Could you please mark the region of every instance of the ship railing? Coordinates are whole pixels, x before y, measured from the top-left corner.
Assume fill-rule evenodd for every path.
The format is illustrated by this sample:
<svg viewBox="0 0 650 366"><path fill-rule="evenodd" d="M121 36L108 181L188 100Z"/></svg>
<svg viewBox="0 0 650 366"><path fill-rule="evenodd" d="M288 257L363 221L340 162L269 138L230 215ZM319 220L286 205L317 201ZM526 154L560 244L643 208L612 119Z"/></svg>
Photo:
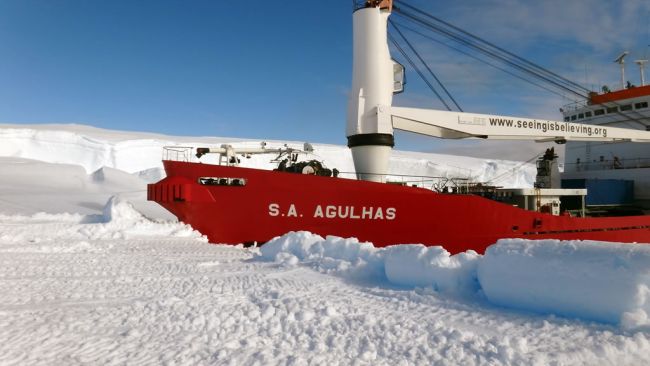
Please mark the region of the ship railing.
<svg viewBox="0 0 650 366"><path fill-rule="evenodd" d="M371 1L365 0L352 0L353 11L354 10L356 10L361 9L367 7L367 4L370 2L374 2L378 5L382 2L378 0Z"/></svg>
<svg viewBox="0 0 650 366"><path fill-rule="evenodd" d="M574 172L589 171L606 170L629 169L633 169L650 168L650 158L635 158L621 159L615 158L613 159L606 159L590 162L583 162L565 163L565 172Z"/></svg>
<svg viewBox="0 0 650 366"><path fill-rule="evenodd" d="M163 146L163 160L170 160L175 161L188 162L192 161L193 157L194 157L193 152L194 147L182 146Z"/></svg>
<svg viewBox="0 0 650 366"><path fill-rule="evenodd" d="M377 180L388 184L392 184L429 189L441 193L468 193L476 182L471 181L469 178L457 177L430 176L408 175L398 174L380 175L369 173L347 172L338 172L338 178L356 179L360 176L368 177L377 176Z"/></svg>
<svg viewBox="0 0 650 366"><path fill-rule="evenodd" d="M576 101L565 105L559 110L564 113L570 112L574 112L584 108L590 105L590 102L587 100L579 100L581 101Z"/></svg>

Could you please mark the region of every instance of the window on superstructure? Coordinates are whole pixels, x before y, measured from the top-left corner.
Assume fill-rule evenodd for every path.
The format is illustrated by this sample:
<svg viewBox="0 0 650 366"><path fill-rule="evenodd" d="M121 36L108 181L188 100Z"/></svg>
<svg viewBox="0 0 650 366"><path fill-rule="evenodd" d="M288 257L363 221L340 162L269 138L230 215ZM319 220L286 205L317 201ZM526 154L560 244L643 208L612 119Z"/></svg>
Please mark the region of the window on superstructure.
<svg viewBox="0 0 650 366"><path fill-rule="evenodd" d="M578 113L578 119L583 119L584 117L584 113L580 113L579 115Z"/></svg>
<svg viewBox="0 0 650 366"><path fill-rule="evenodd" d="M610 113L616 113L618 111L618 107L608 107L607 110L608 115Z"/></svg>
<svg viewBox="0 0 650 366"><path fill-rule="evenodd" d="M620 108L621 111L627 111L632 110L632 105L630 104L626 105L622 105Z"/></svg>
<svg viewBox="0 0 650 366"><path fill-rule="evenodd" d="M603 109L598 109L594 111L594 115L599 116L599 115L603 115L605 114L605 110Z"/></svg>
<svg viewBox="0 0 650 366"><path fill-rule="evenodd" d="M648 108L648 102L640 102L635 104L635 109L641 109Z"/></svg>
<svg viewBox="0 0 650 366"><path fill-rule="evenodd" d="M585 113L585 117L587 118L592 117L592 112L590 111L586 112Z"/></svg>
<svg viewBox="0 0 650 366"><path fill-rule="evenodd" d="M576 115L572 115L571 117L571 121L575 121L577 117Z"/></svg>
<svg viewBox="0 0 650 366"><path fill-rule="evenodd" d="M567 122L571 119L570 118L569 116L565 116L564 119L565 122Z"/></svg>

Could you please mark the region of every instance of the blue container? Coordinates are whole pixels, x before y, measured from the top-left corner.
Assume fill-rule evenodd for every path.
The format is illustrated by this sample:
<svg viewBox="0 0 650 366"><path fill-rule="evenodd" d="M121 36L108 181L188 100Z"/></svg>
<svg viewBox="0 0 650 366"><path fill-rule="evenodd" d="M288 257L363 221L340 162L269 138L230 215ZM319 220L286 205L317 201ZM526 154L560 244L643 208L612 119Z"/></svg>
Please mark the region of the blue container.
<svg viewBox="0 0 650 366"><path fill-rule="evenodd" d="M634 199L634 180L600 179L563 179L561 184L563 188L584 188L588 189L585 203L588 206L619 205L633 204Z"/></svg>

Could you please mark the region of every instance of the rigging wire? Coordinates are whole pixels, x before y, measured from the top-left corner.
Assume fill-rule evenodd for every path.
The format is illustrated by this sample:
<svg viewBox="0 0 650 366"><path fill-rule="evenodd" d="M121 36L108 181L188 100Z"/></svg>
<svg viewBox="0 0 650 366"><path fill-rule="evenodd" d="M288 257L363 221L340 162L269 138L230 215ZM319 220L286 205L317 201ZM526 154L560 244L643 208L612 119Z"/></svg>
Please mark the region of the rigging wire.
<svg viewBox="0 0 650 366"><path fill-rule="evenodd" d="M467 47L482 53L489 57L506 64L520 71L534 76L560 89L583 98L588 96L580 90L576 90L563 84L553 80L547 76L545 76L518 63L495 51L475 43L468 39L436 25L412 14L396 9L396 12L404 17L425 27L435 32L443 35Z"/></svg>
<svg viewBox="0 0 650 366"><path fill-rule="evenodd" d="M526 161L522 162L519 164L512 168L512 172L511 173L510 169L503 173L495 177L490 180L490 183L495 184L501 181L510 176L514 176L515 174L514 172L518 171L524 166L531 163L539 158L542 154L543 153L539 153L534 156Z"/></svg>
<svg viewBox="0 0 650 366"><path fill-rule="evenodd" d="M422 79L430 89L438 98L447 109L448 111L452 111L452 110L442 97L429 81L426 78L422 72L419 68L402 48L390 34L388 36L389 39L410 65Z"/></svg>
<svg viewBox="0 0 650 366"><path fill-rule="evenodd" d="M585 97L589 90L584 87L549 70L531 62L504 49L475 35L453 25L422 10L398 0L396 2L400 4L400 7L393 7L396 12L437 32L442 33L455 40L467 46L483 52L525 72L536 76L574 94ZM420 17L409 12L408 10L420 15ZM423 17L433 20L432 22L422 18ZM402 7L408 9L406 12Z"/></svg>
<svg viewBox="0 0 650 366"><path fill-rule="evenodd" d="M389 24L394 28L401 37L403 41L404 41L411 51L417 57L420 62L427 70L449 98L460 112L463 112L463 110L441 81L435 74L428 65L409 41L402 32L396 24L389 19Z"/></svg>
<svg viewBox="0 0 650 366"><path fill-rule="evenodd" d="M565 95L536 82L530 79L524 77L499 66L487 60L479 58L480 57L474 55L459 48L455 47L423 33L413 28L400 23L394 22L394 23L399 25L402 28L406 29L427 39L438 43L455 51L465 55L476 60L496 69L512 76L530 84L536 86L549 92L557 95L561 97L565 97Z"/></svg>
<svg viewBox="0 0 650 366"><path fill-rule="evenodd" d="M438 18L400 0L395 0L401 7L393 6L394 12L415 23L431 31L442 35L466 47L512 67L523 73L531 76L565 92L573 94L583 99L589 100L591 91L576 83L493 44ZM531 80L507 71L475 56L434 39L414 30L410 30L478 60L518 78L560 96L565 97L565 95L551 90ZM615 123L634 122L647 127L648 123L637 111L623 112L618 107L616 113L626 119ZM402 6L442 24L442 27L401 9ZM619 107L622 105L619 101L609 102ZM629 113L637 113L640 117L634 117Z"/></svg>

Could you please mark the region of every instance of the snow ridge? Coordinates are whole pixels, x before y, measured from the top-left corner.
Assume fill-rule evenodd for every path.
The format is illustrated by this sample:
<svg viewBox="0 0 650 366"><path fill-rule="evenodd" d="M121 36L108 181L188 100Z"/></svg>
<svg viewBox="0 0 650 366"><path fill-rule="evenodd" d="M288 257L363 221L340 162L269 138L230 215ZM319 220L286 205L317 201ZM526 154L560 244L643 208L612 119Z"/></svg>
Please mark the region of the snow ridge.
<svg viewBox="0 0 650 366"><path fill-rule="evenodd" d="M329 273L350 279L363 279L411 288L429 288L437 293L480 301L484 295L491 304L536 313L557 315L619 325L625 329L646 328L649 324L650 302L650 247L646 245L554 240L531 241L520 239L504 239L489 248L483 257L472 251L452 255L441 247L426 247L420 244L396 245L377 249L370 243L360 243L355 239L346 239L330 236L325 238L306 232L283 234L260 248L260 259L275 262L285 267L304 265L324 273Z"/></svg>
<svg viewBox="0 0 650 366"><path fill-rule="evenodd" d="M426 247L420 244L391 246L384 248L375 248L373 244L365 242L361 243L355 238L345 239L329 235L325 240L320 236L306 232L292 232L276 238L263 245L260 250L260 259L274 261L286 267L302 264L324 273L330 273L349 278L379 281L407 287L429 287L441 293L465 295L478 291L476 280L476 266L479 255L472 251L452 256L443 247Z"/></svg>
<svg viewBox="0 0 650 366"><path fill-rule="evenodd" d="M152 180L161 176L163 146L219 146L225 143L243 147L258 147L261 141L243 141L239 139L186 137L155 135L145 133L108 131L102 133L86 126L32 126L32 128L4 127L0 124L0 156L30 159L51 163L81 165L88 175L104 167L118 169L128 173L135 173ZM487 162L482 159L437 154L411 153L395 151L391 158L390 168L392 174L419 176L454 177L469 178L485 182L500 176L499 185L511 187L531 187L536 173L534 165L504 160L492 160ZM354 173L352 158L348 148L344 146L312 144L315 149L315 158L342 172ZM276 155L258 155L242 161L242 166L254 168L270 169L275 166L271 161ZM286 144L301 149L303 143L289 142L269 141L268 147L280 147ZM203 157L204 162L214 162L213 157Z"/></svg>

